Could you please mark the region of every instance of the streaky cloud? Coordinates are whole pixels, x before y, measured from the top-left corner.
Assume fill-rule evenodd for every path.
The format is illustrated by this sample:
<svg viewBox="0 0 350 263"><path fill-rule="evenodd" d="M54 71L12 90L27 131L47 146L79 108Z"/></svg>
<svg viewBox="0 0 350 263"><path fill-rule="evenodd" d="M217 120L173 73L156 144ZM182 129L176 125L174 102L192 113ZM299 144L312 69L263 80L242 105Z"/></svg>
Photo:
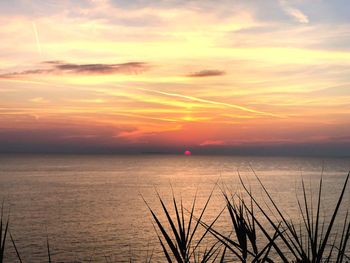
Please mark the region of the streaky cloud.
<svg viewBox="0 0 350 263"><path fill-rule="evenodd" d="M222 140L206 140L199 144L199 146L218 146L227 144L228 143Z"/></svg>
<svg viewBox="0 0 350 263"><path fill-rule="evenodd" d="M285 13L291 17L296 21L300 23L304 23L305 24L309 23L309 19L307 15L306 15L300 10L291 6L284 0L280 0L279 2L281 6Z"/></svg>
<svg viewBox="0 0 350 263"><path fill-rule="evenodd" d="M11 72L5 73L0 75L0 78L14 78L18 76L32 75L36 75L49 74L53 72L53 69L35 69L31 70L27 70L16 72Z"/></svg>
<svg viewBox="0 0 350 263"><path fill-rule="evenodd" d="M19 76L31 75L54 74L61 74L63 73L81 75L94 75L117 74L138 74L143 72L148 69L148 64L145 62L130 62L114 64L82 64L66 63L62 61L56 60L51 61L45 61L40 64L46 65L46 68L41 68L16 72L11 72L5 73L0 75L0 78L11 78Z"/></svg>
<svg viewBox="0 0 350 263"><path fill-rule="evenodd" d="M200 70L202 71L195 72L187 75L187 77L194 77L194 78L198 77L198 78L202 77L206 77L221 76L226 74L226 72L225 71L217 70Z"/></svg>
<svg viewBox="0 0 350 263"><path fill-rule="evenodd" d="M73 64L69 63L63 64L59 63L54 65L54 69L64 72L78 73L87 74L113 74L117 73L122 74L120 73L129 74L131 73L136 74L142 72L146 69L146 62L128 62L127 63L113 64Z"/></svg>
<svg viewBox="0 0 350 263"><path fill-rule="evenodd" d="M225 107L237 109L243 111L248 112L259 115L275 117L283 117L277 114L256 110L246 107L234 104L227 103L211 100L204 99L192 96L190 96L174 93L170 93L157 90L148 89L142 88L136 88L139 90L168 96L181 98L193 101L216 105L220 105Z"/></svg>

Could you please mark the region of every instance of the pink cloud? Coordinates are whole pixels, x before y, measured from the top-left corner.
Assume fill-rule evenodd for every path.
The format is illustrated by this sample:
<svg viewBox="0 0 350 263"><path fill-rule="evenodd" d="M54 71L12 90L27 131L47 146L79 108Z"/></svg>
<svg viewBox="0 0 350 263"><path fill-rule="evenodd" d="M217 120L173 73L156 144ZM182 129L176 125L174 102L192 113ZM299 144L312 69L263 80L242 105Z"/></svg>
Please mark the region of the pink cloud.
<svg viewBox="0 0 350 263"><path fill-rule="evenodd" d="M207 140L199 144L201 146L216 145L225 145L225 142L221 140Z"/></svg>

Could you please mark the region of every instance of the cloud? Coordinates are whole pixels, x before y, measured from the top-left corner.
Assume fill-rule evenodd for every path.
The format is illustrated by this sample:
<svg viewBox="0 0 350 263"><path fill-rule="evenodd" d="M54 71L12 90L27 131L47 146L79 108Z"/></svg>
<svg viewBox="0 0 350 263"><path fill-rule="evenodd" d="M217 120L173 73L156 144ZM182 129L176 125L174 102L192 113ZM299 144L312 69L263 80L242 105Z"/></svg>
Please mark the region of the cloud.
<svg viewBox="0 0 350 263"><path fill-rule="evenodd" d="M61 61L45 61L40 64L47 66L45 68L41 68L30 70L26 70L18 72L12 72L1 74L0 78L10 78L18 76L31 75L54 74L62 74L91 75L117 74L137 74L147 70L148 66L146 62L132 62L113 64L78 64L68 63Z"/></svg>
<svg viewBox="0 0 350 263"><path fill-rule="evenodd" d="M226 74L226 72L225 71L217 70L200 70L202 71L195 72L188 75L186 76L189 77L204 77L221 76Z"/></svg>
<svg viewBox="0 0 350 263"><path fill-rule="evenodd" d="M36 103L48 103L49 101L42 97L33 97L35 98L31 98L29 101Z"/></svg>
<svg viewBox="0 0 350 263"><path fill-rule="evenodd" d="M0 75L0 78L12 78L17 76L30 75L35 75L48 74L52 72L54 70L50 69L35 69L33 70L26 70L18 72L13 72L5 73Z"/></svg>
<svg viewBox="0 0 350 263"><path fill-rule="evenodd" d="M199 144L200 146L204 146L219 145L226 145L227 143L226 141L226 143L222 140L207 140Z"/></svg>
<svg viewBox="0 0 350 263"><path fill-rule="evenodd" d="M216 105L225 107L230 108L238 109L239 110L256 114L266 116L277 117L279 118L283 116L275 114L274 113L266 112L265 112L246 107L235 104L228 103L212 100L204 99L192 96L182 95L183 94L165 92L157 90L148 89L140 87L136 89L143 91L172 97L180 98L192 101L200 102L202 103Z"/></svg>
<svg viewBox="0 0 350 263"><path fill-rule="evenodd" d="M133 74L141 72L145 70L146 63L142 62L131 62L115 64L75 64L58 62L48 61L54 65L54 69L59 71L66 72L81 74L126 74L134 73Z"/></svg>
<svg viewBox="0 0 350 263"><path fill-rule="evenodd" d="M300 10L290 6L285 0L280 0L279 2L281 6L285 13L291 17L296 21L300 23L309 23L309 18L301 11Z"/></svg>

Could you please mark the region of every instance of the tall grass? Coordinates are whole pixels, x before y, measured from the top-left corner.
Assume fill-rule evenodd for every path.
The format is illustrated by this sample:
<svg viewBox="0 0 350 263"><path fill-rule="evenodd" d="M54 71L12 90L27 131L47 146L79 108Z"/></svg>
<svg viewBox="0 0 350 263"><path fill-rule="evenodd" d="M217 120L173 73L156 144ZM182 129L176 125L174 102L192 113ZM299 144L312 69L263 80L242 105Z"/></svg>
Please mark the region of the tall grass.
<svg viewBox="0 0 350 263"><path fill-rule="evenodd" d="M211 192L198 218L195 218L194 213L196 205L196 195L193 201L191 208L189 212L189 217L185 216L186 211L181 200L177 201L174 194L172 199L174 215L173 218L170 213L170 209L166 207L164 202L158 193L157 194L164 214L168 223L168 227L164 225L154 211L144 199L145 202L154 220L155 224L154 226L161 246L167 262L173 262L173 260L183 263L194 262L204 262L215 261L219 256L219 247L217 242L207 248L201 253L197 250L208 233L210 228L197 235L199 227L202 221L203 216L211 198L213 192ZM212 226L216 220L211 224Z"/></svg>
<svg viewBox="0 0 350 263"><path fill-rule="evenodd" d="M337 238L332 241L330 239L331 234L334 229L334 223L339 211L347 186L350 172L346 177L343 187L331 216L330 222L327 224L325 219L321 220L320 209L322 200L323 178L320 179L318 191L318 198L316 206L316 212L313 207L312 200L312 196L308 199L308 194L302 179L302 201L297 199L300 214L302 218L302 222L298 229L296 224L291 220L289 220L278 206L258 176L254 173L256 178L278 216L282 227L283 233L266 211L262 208L248 189L239 175L243 188L262 213L272 227L278 232L280 239L287 248L287 252L290 252L294 257L293 261L298 262L310 262L314 263L325 262L341 262L344 257L347 243L349 238L349 230L350 224L346 215L343 225L342 237L338 246L336 246ZM281 251L276 250L284 262L288 262L287 258L281 256L286 254ZM337 251L336 261L334 259L333 252L335 248ZM302 229L306 229L306 238L303 232ZM326 247L330 247L329 252L327 251Z"/></svg>
<svg viewBox="0 0 350 263"><path fill-rule="evenodd" d="M317 194L317 201L315 205L312 196L306 188L303 179L301 183L302 193L301 198L296 198L301 221L296 223L288 217L278 205L261 180L253 171L254 175L268 202L264 206L256 199L239 174L239 179L246 196L246 200L240 195L221 190L232 229L232 233L224 233L217 230L215 224L222 212L209 224L203 221L203 215L211 198L211 193L199 216L194 216L195 197L191 210L183 209L182 201L179 208L173 193L174 218L172 217L162 198L157 194L167 221L161 223L158 215L147 205L156 224L155 228L165 257L168 262L221 262L229 260L244 262L297 262L310 263L333 262L348 262L349 258L346 254L348 242L350 237L350 220L347 212L343 219L340 234L335 228L335 223L348 186L349 172L346 177L342 189L328 221L321 214L323 186L322 176L319 182ZM200 260L192 258L194 251L202 244L209 246ZM198 238L194 238L199 225L203 227L204 231ZM187 211L189 221L186 229L184 218L184 211ZM208 233L218 241L214 243L207 237ZM193 232L189 231L193 224ZM165 224L169 225L168 229Z"/></svg>

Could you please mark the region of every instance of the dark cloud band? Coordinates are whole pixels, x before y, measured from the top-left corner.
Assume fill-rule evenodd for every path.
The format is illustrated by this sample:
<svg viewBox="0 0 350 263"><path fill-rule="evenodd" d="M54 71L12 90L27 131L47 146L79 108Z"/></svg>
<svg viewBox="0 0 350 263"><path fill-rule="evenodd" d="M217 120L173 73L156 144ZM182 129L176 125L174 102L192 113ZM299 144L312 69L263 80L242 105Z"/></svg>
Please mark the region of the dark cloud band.
<svg viewBox="0 0 350 263"><path fill-rule="evenodd" d="M62 61L45 61L41 63L45 65L48 68L40 68L31 70L27 70L18 72L11 72L0 75L0 78L9 78L19 76L30 75L53 74L63 74L61 73L74 74L94 75L115 74L138 74L143 72L148 69L148 64L144 62L131 62L115 64L80 64L66 63Z"/></svg>
<svg viewBox="0 0 350 263"><path fill-rule="evenodd" d="M206 77L221 76L226 74L226 72L225 71L217 70L200 70L202 71L195 72L191 74L187 75L187 77Z"/></svg>

